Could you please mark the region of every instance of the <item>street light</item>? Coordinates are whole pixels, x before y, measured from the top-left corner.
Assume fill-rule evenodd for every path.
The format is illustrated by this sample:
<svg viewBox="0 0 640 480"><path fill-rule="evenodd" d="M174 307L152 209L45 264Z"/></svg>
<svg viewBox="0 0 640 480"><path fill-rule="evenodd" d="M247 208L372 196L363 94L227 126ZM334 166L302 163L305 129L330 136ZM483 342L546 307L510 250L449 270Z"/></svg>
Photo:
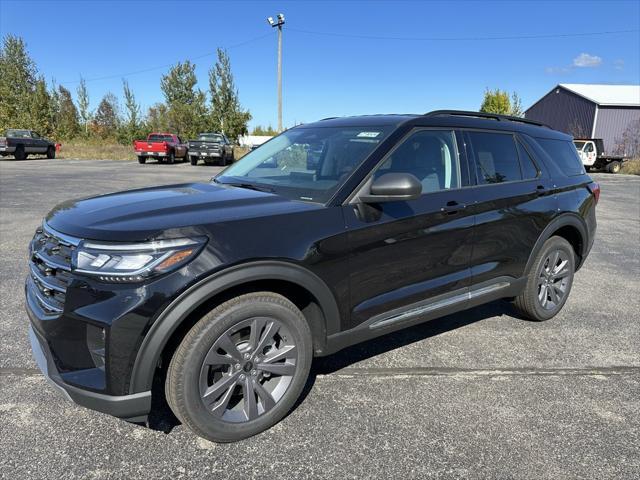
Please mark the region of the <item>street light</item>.
<svg viewBox="0 0 640 480"><path fill-rule="evenodd" d="M274 17L268 17L267 20L271 27L278 27L278 64L277 68L278 80L278 131L282 132L283 129L282 124L282 27L285 23L285 19L283 14L279 13L274 21Z"/></svg>

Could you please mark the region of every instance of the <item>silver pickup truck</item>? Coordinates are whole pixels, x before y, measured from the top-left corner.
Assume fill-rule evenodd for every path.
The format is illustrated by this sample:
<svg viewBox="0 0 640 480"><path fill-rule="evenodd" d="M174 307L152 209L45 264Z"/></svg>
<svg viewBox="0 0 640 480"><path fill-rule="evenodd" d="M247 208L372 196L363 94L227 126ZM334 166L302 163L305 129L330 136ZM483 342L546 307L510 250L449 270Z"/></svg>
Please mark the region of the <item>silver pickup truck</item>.
<svg viewBox="0 0 640 480"><path fill-rule="evenodd" d="M47 158L51 159L55 158L56 150L56 144L42 137L37 133L31 130L7 129L4 137L0 137L0 156L4 156L13 155L16 160L24 160L31 154L46 154Z"/></svg>

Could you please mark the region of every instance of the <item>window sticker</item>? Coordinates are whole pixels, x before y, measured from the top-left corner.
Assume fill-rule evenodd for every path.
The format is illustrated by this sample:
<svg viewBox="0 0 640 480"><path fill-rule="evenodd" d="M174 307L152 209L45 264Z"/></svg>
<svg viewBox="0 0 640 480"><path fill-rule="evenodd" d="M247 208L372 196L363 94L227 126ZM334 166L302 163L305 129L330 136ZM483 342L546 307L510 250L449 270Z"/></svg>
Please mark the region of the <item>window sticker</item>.
<svg viewBox="0 0 640 480"><path fill-rule="evenodd" d="M374 138L380 135L380 132L370 132L364 131L366 132L360 132L357 136L357 137L364 138Z"/></svg>

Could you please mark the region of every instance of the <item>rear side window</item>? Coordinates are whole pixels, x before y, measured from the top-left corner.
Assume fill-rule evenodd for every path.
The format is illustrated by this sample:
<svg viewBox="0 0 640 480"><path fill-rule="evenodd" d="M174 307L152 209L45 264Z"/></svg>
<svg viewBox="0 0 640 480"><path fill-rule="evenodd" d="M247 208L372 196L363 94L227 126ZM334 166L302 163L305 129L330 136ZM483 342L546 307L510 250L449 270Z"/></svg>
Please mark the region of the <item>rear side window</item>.
<svg viewBox="0 0 640 480"><path fill-rule="evenodd" d="M522 174L524 179L535 179L538 175L538 169L535 164L535 163L529 154L524 146L518 140L517 143L518 152L522 170Z"/></svg>
<svg viewBox="0 0 640 480"><path fill-rule="evenodd" d="M574 144L570 141L536 138L536 140L549 156L564 173L569 176L580 175L584 173L584 168L581 161Z"/></svg>
<svg viewBox="0 0 640 480"><path fill-rule="evenodd" d="M522 176L518 159L518 154L513 136L514 135L498 133L469 131L468 134L471 141L472 150L474 155L477 176L479 184L491 184L522 180Z"/></svg>

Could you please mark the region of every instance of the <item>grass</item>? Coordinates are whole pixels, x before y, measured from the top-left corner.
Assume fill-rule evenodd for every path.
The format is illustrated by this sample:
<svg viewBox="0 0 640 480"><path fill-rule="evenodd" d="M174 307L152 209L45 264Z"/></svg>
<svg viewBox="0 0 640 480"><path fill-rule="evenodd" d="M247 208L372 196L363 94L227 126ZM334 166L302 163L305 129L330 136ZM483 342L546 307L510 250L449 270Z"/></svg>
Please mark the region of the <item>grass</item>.
<svg viewBox="0 0 640 480"><path fill-rule="evenodd" d="M137 158L134 153L132 145L124 145L120 144L95 141L69 141L63 143L60 151L56 156L63 159L85 159L89 160L93 159L134 160Z"/></svg>
<svg viewBox="0 0 640 480"><path fill-rule="evenodd" d="M62 159L104 160L136 160L137 158L134 152L132 145L124 145L116 143L97 141L79 141L75 140L62 143L61 151L57 153L56 157ZM236 160L245 155L249 150L248 148L235 146L234 149L234 156Z"/></svg>
<svg viewBox="0 0 640 480"><path fill-rule="evenodd" d="M620 173L638 175L640 175L640 157L635 158L628 161L624 162Z"/></svg>

